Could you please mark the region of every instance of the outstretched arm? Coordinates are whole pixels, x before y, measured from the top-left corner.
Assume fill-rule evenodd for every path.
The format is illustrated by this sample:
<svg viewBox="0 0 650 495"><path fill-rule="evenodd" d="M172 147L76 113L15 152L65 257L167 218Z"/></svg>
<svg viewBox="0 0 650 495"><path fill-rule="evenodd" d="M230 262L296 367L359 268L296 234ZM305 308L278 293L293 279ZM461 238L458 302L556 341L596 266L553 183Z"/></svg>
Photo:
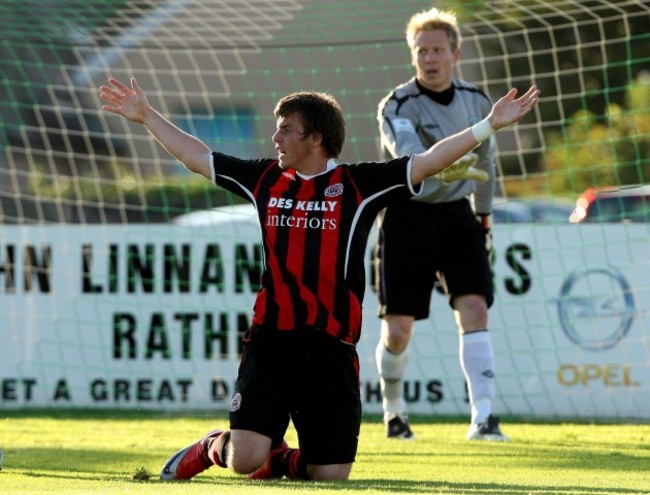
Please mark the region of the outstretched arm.
<svg viewBox="0 0 650 495"><path fill-rule="evenodd" d="M515 99L517 92L516 88L511 89L507 94L496 102L487 118L474 126L454 135L445 138L438 142L426 151L419 154L413 155L413 164L411 174L412 184L420 184L425 178L440 172L479 145L483 140L488 138L493 132L517 122L531 110L537 102L540 92L535 86L531 86L527 92L519 98Z"/></svg>
<svg viewBox="0 0 650 495"><path fill-rule="evenodd" d="M211 179L210 162L211 150L203 142L181 130L164 117L150 105L145 94L138 85L134 76L131 80L131 88L115 78L109 78L110 87L103 84L100 88L100 98L106 102L102 108L107 111L120 115L131 121L144 125L153 137L164 147L166 151L191 171Z"/></svg>

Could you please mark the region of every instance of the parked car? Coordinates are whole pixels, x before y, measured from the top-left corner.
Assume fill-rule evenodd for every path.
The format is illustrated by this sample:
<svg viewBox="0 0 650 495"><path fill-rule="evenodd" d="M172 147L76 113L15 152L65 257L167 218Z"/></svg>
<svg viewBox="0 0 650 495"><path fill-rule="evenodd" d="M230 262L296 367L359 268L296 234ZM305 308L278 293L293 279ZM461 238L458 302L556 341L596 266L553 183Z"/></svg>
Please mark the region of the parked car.
<svg viewBox="0 0 650 495"><path fill-rule="evenodd" d="M544 199L532 199L530 200L510 200L502 202L495 201L492 212L494 223L567 223L573 210L573 204L564 200Z"/></svg>
<svg viewBox="0 0 650 495"><path fill-rule="evenodd" d="M203 226L216 225L233 222L236 223L257 225L257 220L256 211L251 203L240 204L217 207L206 210L201 210L188 213L177 216L172 219L172 223L184 226Z"/></svg>
<svg viewBox="0 0 650 495"><path fill-rule="evenodd" d="M597 222L650 222L650 185L638 185L636 186L629 186L598 188L589 188L578 198L569 220L572 223Z"/></svg>

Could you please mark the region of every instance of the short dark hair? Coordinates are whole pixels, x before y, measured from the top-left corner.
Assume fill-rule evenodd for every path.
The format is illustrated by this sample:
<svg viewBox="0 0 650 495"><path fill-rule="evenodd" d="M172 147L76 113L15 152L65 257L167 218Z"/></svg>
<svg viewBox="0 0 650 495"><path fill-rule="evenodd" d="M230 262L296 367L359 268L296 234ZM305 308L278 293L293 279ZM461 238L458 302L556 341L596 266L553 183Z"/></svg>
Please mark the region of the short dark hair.
<svg viewBox="0 0 650 495"><path fill-rule="evenodd" d="M300 117L305 137L309 136L315 133L320 133L322 137L322 144L330 158L338 158L341 153L345 139L346 125L341 107L334 97L326 93L316 92L297 92L286 96L279 100L274 111L275 118L286 117L295 114Z"/></svg>

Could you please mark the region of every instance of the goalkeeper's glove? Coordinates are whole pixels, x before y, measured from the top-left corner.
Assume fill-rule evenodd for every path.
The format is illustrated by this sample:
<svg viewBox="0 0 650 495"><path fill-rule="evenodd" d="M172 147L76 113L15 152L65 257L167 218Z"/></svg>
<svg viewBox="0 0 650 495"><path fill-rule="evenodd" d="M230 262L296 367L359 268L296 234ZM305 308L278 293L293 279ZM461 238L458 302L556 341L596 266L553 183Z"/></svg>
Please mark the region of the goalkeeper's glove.
<svg viewBox="0 0 650 495"><path fill-rule="evenodd" d="M474 168L473 165L478 161L478 155L474 153L468 153L438 174L438 177L445 183L462 180L475 180L481 182L485 182L490 178L487 172Z"/></svg>
<svg viewBox="0 0 650 495"><path fill-rule="evenodd" d="M476 218L482 228L483 232L485 236L485 248L487 252L490 266L493 266L495 256L493 247L492 224L492 215L484 213L476 213Z"/></svg>

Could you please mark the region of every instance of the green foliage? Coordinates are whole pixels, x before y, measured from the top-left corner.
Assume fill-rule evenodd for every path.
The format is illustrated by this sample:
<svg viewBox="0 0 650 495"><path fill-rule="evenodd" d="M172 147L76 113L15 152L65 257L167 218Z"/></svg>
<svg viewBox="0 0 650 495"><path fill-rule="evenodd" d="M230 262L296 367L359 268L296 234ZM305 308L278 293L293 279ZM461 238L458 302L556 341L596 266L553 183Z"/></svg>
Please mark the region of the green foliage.
<svg viewBox="0 0 650 495"><path fill-rule="evenodd" d="M198 210L241 203L241 199L207 181L202 177L194 175L180 175L169 177L149 176L137 177L134 171L114 163L112 169L101 174L89 172L75 175L49 174L41 170L31 175L30 189L33 195L43 200L82 205L85 210L120 211L130 222L166 222L176 216ZM93 215L79 215L88 221ZM66 221L75 221L72 217Z"/></svg>
<svg viewBox="0 0 650 495"><path fill-rule="evenodd" d="M545 156L545 161L553 191L580 192L591 187L644 183L650 180L650 76L642 75L627 87L625 108L612 102L608 107L605 115L600 115L584 109L577 111L566 123L561 132L553 132L547 136L548 147Z"/></svg>

